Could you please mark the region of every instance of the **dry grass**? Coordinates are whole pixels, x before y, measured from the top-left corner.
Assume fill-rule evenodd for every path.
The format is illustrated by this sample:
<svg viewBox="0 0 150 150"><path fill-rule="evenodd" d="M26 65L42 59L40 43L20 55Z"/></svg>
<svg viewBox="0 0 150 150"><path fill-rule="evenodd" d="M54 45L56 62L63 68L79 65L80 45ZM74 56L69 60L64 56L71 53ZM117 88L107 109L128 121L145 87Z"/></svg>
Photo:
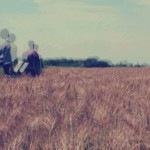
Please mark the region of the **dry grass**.
<svg viewBox="0 0 150 150"><path fill-rule="evenodd" d="M35 78L29 77L11 78L7 78L1 75L0 76L0 150L80 150L150 150L150 68L121 68L99 69L52 68L50 69L45 69L43 74L39 77Z"/></svg>

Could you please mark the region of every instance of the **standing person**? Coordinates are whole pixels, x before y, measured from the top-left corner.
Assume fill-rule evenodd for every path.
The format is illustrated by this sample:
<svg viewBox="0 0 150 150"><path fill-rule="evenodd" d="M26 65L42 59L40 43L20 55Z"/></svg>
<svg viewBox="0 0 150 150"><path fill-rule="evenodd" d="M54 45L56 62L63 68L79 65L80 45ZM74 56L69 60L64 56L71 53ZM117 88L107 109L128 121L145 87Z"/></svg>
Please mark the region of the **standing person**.
<svg viewBox="0 0 150 150"><path fill-rule="evenodd" d="M7 29L2 29L0 34L1 38L3 38L5 41L3 45L1 46L0 50L0 54L2 57L3 69L5 74L7 75L11 75L12 69L12 65L11 50L11 42L10 44L11 39L10 41L11 37L10 38L9 33Z"/></svg>
<svg viewBox="0 0 150 150"><path fill-rule="evenodd" d="M3 69L5 74L7 75L11 75L12 68L12 64L11 51L11 46L9 41L8 40L6 44L5 42L4 48L3 46L2 49L0 51L3 56L2 61L3 59Z"/></svg>
<svg viewBox="0 0 150 150"><path fill-rule="evenodd" d="M40 74L41 69L40 68L40 62L39 55L34 49L34 44L35 46L34 41L30 41L28 42L29 48L29 50L24 53L23 54L23 58L22 56L23 60L24 60L28 62L29 63L27 69L26 68L26 73L31 73L32 76L37 76L35 75L39 76Z"/></svg>
<svg viewBox="0 0 150 150"><path fill-rule="evenodd" d="M12 59L14 55L17 57L17 50L15 50L15 53L13 49L12 50L13 43L16 39L16 36L12 33L8 33L10 32L6 29L2 29L0 33L0 37L4 40L4 42L0 49L1 61L2 61L4 73L7 75L13 75L13 66L12 61L13 61Z"/></svg>

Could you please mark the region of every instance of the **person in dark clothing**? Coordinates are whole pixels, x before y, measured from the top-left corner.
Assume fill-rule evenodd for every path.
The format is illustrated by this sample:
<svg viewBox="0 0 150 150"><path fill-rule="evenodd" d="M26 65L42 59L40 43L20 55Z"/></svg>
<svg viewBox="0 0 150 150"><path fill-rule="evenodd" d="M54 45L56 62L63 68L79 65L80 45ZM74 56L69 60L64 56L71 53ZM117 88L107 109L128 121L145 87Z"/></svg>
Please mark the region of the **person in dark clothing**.
<svg viewBox="0 0 150 150"><path fill-rule="evenodd" d="M13 67L12 58L12 54L15 54L17 53L17 50L15 50L16 53L13 52L15 51L12 51L12 46L11 44L16 40L16 36L12 33L8 33L10 32L6 29L2 29L0 32L0 36L4 41L5 42L1 45L0 52L0 62L2 63L4 72L7 76L8 75L12 76L13 74ZM14 57L13 58L14 60Z"/></svg>
<svg viewBox="0 0 150 150"><path fill-rule="evenodd" d="M36 51L32 51L31 54L30 52L27 58L27 61L29 64L27 68L28 72L30 72L32 76L37 76L35 75L39 76L40 74L40 61L38 53Z"/></svg>
<svg viewBox="0 0 150 150"><path fill-rule="evenodd" d="M29 50L25 51L23 54L22 58L25 62L29 63L26 69L25 68L25 72L28 73L26 74L31 73L32 76L39 76L41 72L40 57L37 51L35 51L34 45L35 47L34 41L30 41L28 42L29 48Z"/></svg>
<svg viewBox="0 0 150 150"><path fill-rule="evenodd" d="M12 69L12 65L11 50L11 45L9 41L7 41L2 47L0 50L0 54L4 57L2 57L3 67L4 73L7 75L11 75Z"/></svg>

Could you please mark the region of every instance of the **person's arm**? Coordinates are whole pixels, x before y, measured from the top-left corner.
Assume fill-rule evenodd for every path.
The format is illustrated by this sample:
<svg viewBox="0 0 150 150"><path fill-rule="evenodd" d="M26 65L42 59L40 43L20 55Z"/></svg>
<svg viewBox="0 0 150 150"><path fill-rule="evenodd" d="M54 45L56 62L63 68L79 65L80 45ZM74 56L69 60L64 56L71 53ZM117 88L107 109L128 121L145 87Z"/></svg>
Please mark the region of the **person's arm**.
<svg viewBox="0 0 150 150"><path fill-rule="evenodd" d="M3 55L4 44L2 45L0 45L0 56Z"/></svg>
<svg viewBox="0 0 150 150"><path fill-rule="evenodd" d="M0 49L0 57L2 54L2 49Z"/></svg>

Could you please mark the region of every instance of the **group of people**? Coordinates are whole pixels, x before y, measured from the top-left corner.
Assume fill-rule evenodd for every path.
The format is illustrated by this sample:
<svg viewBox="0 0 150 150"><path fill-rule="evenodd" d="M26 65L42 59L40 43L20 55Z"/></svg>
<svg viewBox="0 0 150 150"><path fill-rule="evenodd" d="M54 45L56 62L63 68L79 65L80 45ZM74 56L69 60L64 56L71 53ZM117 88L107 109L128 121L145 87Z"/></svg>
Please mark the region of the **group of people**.
<svg viewBox="0 0 150 150"><path fill-rule="evenodd" d="M0 60L3 67L3 68L5 75L12 76L17 76L24 72L27 74L29 73L33 76L39 76L41 72L42 65L41 62L42 58L41 57L38 53L38 45L35 44L34 41L30 41L28 42L29 48L30 49L23 53L22 58L20 65L20 66L16 64L15 63L17 59L17 50L15 44L13 43L16 39L15 35L11 33L6 29L2 29L0 33L1 40L2 38L4 42L3 43L0 47ZM20 68L22 67L23 69ZM23 71L20 71L21 70Z"/></svg>

